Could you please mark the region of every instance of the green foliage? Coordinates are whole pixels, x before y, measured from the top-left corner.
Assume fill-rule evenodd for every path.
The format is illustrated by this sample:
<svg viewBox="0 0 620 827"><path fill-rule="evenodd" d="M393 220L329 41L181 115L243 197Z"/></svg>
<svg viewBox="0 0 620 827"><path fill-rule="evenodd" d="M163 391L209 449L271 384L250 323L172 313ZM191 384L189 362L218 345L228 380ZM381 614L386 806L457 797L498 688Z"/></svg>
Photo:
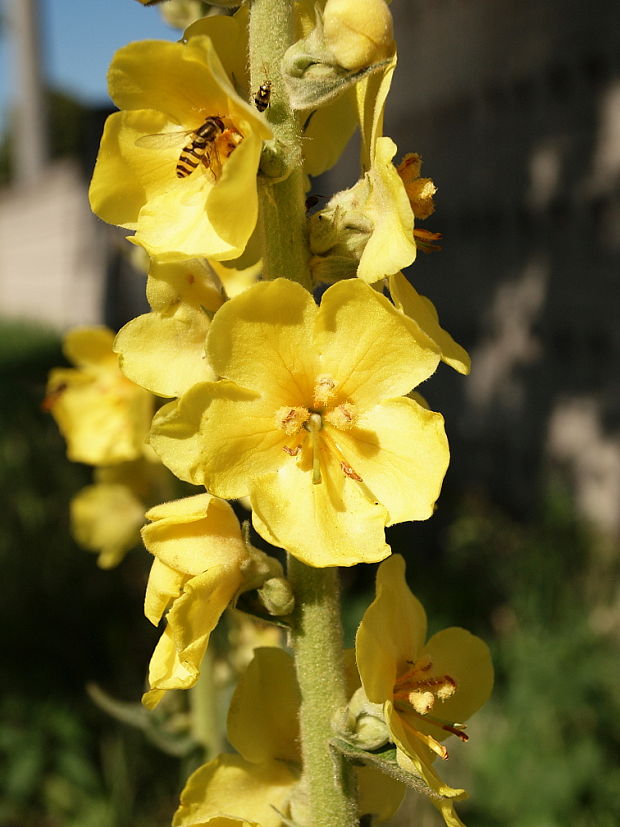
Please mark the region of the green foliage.
<svg viewBox="0 0 620 827"><path fill-rule="evenodd" d="M461 580L462 591L488 616L494 633L491 639L497 675L496 688L490 704L480 713L475 736L467 746L465 760L472 763L471 802L460 808L467 823L482 827L565 827L611 827L620 823L620 699L617 688L620 683L620 662L617 638L604 630L618 629L618 607L614 605L613 583L617 581L617 561L601 540L589 534L575 517L568 496L554 484L537 520L522 525L485 503L470 501L447 532L447 562L451 579Z"/></svg>

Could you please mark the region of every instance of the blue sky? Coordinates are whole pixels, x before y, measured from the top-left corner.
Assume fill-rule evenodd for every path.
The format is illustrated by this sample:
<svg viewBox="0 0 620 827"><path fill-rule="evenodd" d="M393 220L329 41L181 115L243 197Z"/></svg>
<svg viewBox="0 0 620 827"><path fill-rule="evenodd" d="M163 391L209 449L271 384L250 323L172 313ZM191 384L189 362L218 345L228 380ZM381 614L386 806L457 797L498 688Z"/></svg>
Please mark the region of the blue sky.
<svg viewBox="0 0 620 827"><path fill-rule="evenodd" d="M135 0L38 0L40 7L43 65L51 85L71 93L84 102L99 103L107 101L106 72L113 54L121 46L133 40L153 38L178 39L179 33L166 25L162 20L156 8L144 8ZM0 43L0 123L3 127L11 99L13 70L9 23L3 25ZM4 18L8 14L10 4L22 0L0 0Z"/></svg>

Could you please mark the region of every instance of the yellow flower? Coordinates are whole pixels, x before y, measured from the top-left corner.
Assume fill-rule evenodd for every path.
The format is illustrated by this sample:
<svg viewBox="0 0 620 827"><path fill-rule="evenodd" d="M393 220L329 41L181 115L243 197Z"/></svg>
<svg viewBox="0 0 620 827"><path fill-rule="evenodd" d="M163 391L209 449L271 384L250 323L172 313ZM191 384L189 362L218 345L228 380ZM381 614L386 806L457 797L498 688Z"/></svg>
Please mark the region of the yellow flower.
<svg viewBox="0 0 620 827"><path fill-rule="evenodd" d="M110 329L100 327L74 329L66 335L63 347L66 356L77 368L56 368L50 372L44 407L51 412L67 442L67 453L70 460L96 465L105 465L137 459L143 454L153 408L153 396L125 377L119 369L117 356L112 351L114 335Z"/></svg>
<svg viewBox="0 0 620 827"><path fill-rule="evenodd" d="M90 189L92 210L106 221L136 231L132 240L146 249L149 254L170 260L201 257L231 259L241 255L257 221L256 177L263 141L272 134L263 118L235 92L209 37L194 37L187 43L169 43L161 40L130 43L116 53L109 71L109 94L121 111L108 117ZM235 51L238 45L229 42L228 49ZM203 130L201 146L196 130Z"/></svg>
<svg viewBox="0 0 620 827"><path fill-rule="evenodd" d="M98 566L107 569L116 566L130 549L140 544L140 529L145 521L145 512L148 506L169 496L173 477L150 448L146 446L145 455L138 460L95 468L93 484L85 487L73 498L70 505L71 531L76 542L85 549L98 553Z"/></svg>
<svg viewBox="0 0 620 827"><path fill-rule="evenodd" d="M84 488L73 498L70 505L72 533L77 543L84 548L99 553L98 564L103 569L113 568L122 560L126 552L138 543L140 538L139 530L144 521L144 506L127 486L119 483L108 483L100 482Z"/></svg>
<svg viewBox="0 0 620 827"><path fill-rule="evenodd" d="M405 564L401 555L394 555L378 568L376 598L364 614L356 638L356 657L364 692L371 703L382 705L391 740L396 744L399 764L422 778L443 800L430 799L441 811L449 827L462 823L455 816L451 800L465 797L465 791L451 788L442 781L431 765L435 757L448 758L447 751L441 742L451 734L466 740L463 722L488 699L493 684L493 671L488 648L485 643L462 628L452 627L439 632L426 641L427 620L423 607L407 587L404 574Z"/></svg>
<svg viewBox="0 0 620 827"><path fill-rule="evenodd" d="M299 713L300 695L293 660L287 652L275 647L255 648L254 658L239 681L232 699L228 716L228 740L239 754L222 754L193 772L182 793L180 805L173 819L173 827L194 827L244 823L248 820L259 827L284 827L289 823L309 824L305 798L298 785L301 772L301 758L299 746ZM356 770L360 796L360 815L373 814L382 821L392 816L402 799L403 787L372 768L363 767Z"/></svg>
<svg viewBox="0 0 620 827"><path fill-rule="evenodd" d="M384 537L384 526L403 521L428 519L432 513L448 462L448 448L441 415L425 409L404 395L434 372L440 358L434 343L408 322L389 301L359 280L341 281L325 292L319 309L308 291L284 279L258 284L225 304L213 318L207 339L208 361L223 381L196 385L178 400L161 408L154 420L150 443L173 473L227 499L250 495L255 528L266 539L313 566L349 565L380 560L390 553Z"/></svg>
<svg viewBox="0 0 620 827"><path fill-rule="evenodd" d="M376 141L370 169L351 189L336 194L323 210L312 215L310 222L310 248L313 254L311 265L313 275L317 281L329 281L339 278L357 276L367 283L373 283L411 264L416 258L416 245L413 233L414 216L403 182L392 162L397 147L390 138L380 137Z"/></svg>
<svg viewBox="0 0 620 827"><path fill-rule="evenodd" d="M290 799L299 778L298 713L300 698L292 658L283 650L276 648L258 648L246 672L239 681L231 703L228 719L228 740L239 754L223 754L199 768L189 779L181 795L181 802L173 820L173 827L196 827L201 824L222 824L217 820L225 816L242 822L246 819L263 827L282 827L289 812Z"/></svg>
<svg viewBox="0 0 620 827"><path fill-rule="evenodd" d="M151 709L157 705L167 690L192 687L198 678L200 667L210 636L221 615L240 590L245 580L243 566L249 559L236 516L229 504L206 493L153 507L145 516L153 522L141 529L145 547L155 556L149 577L145 599L145 615L156 626L167 609L167 625L152 656L149 672L150 691L143 696L143 703Z"/></svg>

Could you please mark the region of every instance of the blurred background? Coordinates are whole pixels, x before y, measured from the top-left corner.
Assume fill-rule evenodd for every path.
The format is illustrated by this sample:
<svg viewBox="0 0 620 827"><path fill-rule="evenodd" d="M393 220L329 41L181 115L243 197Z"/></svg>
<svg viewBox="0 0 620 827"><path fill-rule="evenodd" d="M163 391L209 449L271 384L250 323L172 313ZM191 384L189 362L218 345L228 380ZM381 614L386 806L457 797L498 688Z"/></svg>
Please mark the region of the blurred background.
<svg viewBox="0 0 620 827"><path fill-rule="evenodd" d="M620 513L620 5L614 0L468 0L393 0L399 60L384 126L402 153L418 151L438 188L436 212L423 226L444 235L441 252L420 256L407 274L420 292L435 301L443 326L472 353L473 373L465 379L444 366L422 389L432 408L444 412L453 455L437 513L429 523L394 527L388 540L407 557L409 580L428 611L432 631L452 624L465 626L491 643L498 680L491 703L471 722L469 744L453 746L444 772L455 785L469 788L472 798L458 809L469 827L613 827L620 823L620 592L618 588ZM4 687L0 704L0 826L5 827L165 827L192 759L164 753L137 730L108 717L85 693L91 681L116 698L136 702L143 688L145 669L158 634L141 615L148 556L138 549L113 571L98 570L94 557L76 547L69 534L67 502L90 478L90 469L66 462L64 442L41 405L48 369L62 363L61 332L75 324L104 323L117 328L142 309L144 282L125 258L123 235L90 216L86 193L104 117L113 109L104 89L106 69L115 50L132 39L178 37L157 13L130 0L78 5L72 0L3 0L0 36L0 480L4 506L0 530L0 556L7 588L2 601ZM348 640L372 592L374 566L345 573ZM347 163L315 185L325 195L355 182L357 171L355 146ZM408 802L397 824L433 827L441 822L431 808Z"/></svg>

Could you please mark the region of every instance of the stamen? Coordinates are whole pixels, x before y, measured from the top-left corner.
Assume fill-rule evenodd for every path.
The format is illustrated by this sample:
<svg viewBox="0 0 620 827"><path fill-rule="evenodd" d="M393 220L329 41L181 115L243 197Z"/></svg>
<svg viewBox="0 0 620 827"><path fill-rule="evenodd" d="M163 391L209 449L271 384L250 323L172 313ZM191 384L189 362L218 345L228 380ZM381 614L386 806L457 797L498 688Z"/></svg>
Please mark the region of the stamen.
<svg viewBox="0 0 620 827"><path fill-rule="evenodd" d="M324 417L326 421L330 422L335 427L341 430L348 430L354 427L357 421L357 413L355 405L349 402L345 402L341 404L325 413Z"/></svg>
<svg viewBox="0 0 620 827"><path fill-rule="evenodd" d="M347 464L343 461L340 461L340 466L346 476L358 482L363 482L363 479L355 471L351 466Z"/></svg>
<svg viewBox="0 0 620 827"><path fill-rule="evenodd" d="M419 740L441 758L445 760L449 757L446 748L435 739L432 736L422 733L408 722L405 717L400 717L401 722L411 735Z"/></svg>
<svg viewBox="0 0 620 827"><path fill-rule="evenodd" d="M298 406L283 406L276 411L275 416L276 426L284 431L288 435L293 435L297 433L311 415L307 408Z"/></svg>
<svg viewBox="0 0 620 827"><path fill-rule="evenodd" d="M335 381L328 375L321 375L316 378L314 389L314 403L317 408L323 407L332 398L334 389L336 385Z"/></svg>
<svg viewBox="0 0 620 827"><path fill-rule="evenodd" d="M288 446L283 446L283 450L290 456L297 456L301 450L303 445L299 444L292 448Z"/></svg>

